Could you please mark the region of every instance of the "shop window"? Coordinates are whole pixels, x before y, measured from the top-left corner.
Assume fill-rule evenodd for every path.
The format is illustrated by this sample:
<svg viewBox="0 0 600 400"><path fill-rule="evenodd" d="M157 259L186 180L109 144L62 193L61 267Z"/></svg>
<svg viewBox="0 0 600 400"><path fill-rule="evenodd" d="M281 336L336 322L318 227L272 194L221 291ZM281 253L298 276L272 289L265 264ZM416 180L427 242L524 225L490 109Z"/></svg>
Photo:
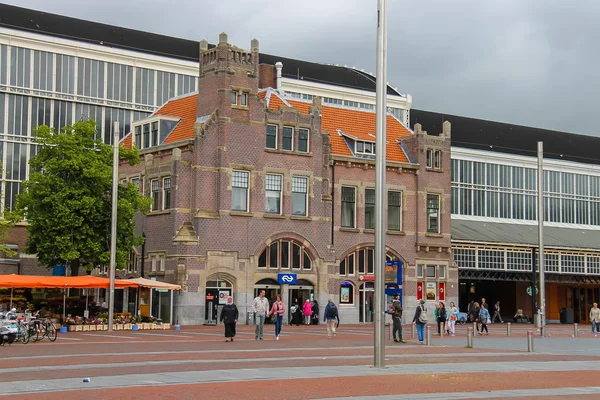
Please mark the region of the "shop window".
<svg viewBox="0 0 600 400"><path fill-rule="evenodd" d="M340 288L340 304L349 305L355 304L354 303L354 286L351 282L345 281L341 283Z"/></svg>

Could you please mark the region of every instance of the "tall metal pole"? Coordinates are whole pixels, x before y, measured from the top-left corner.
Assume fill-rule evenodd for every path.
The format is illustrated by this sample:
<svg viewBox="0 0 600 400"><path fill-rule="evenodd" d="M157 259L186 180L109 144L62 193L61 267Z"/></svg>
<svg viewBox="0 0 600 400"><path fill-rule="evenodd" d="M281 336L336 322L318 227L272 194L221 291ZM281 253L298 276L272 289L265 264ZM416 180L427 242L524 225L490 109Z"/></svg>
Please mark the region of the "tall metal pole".
<svg viewBox="0 0 600 400"><path fill-rule="evenodd" d="M544 219L544 188L543 184L544 180L543 161L543 142L539 141L538 144L538 232L539 254L539 318L539 323L540 333L543 337L545 333L545 268L544 245L543 237ZM535 288L532 288L532 296L536 296L534 292Z"/></svg>
<svg viewBox="0 0 600 400"><path fill-rule="evenodd" d="M386 159L386 119L387 109L386 105L387 93L387 0L378 0L377 60L376 83L376 196L375 216L376 220L375 233L375 278L374 309L375 313L374 362L374 368L385 368L385 288L384 284L385 276L385 249L386 227L385 211Z"/></svg>
<svg viewBox="0 0 600 400"><path fill-rule="evenodd" d="M114 132L113 141L113 166L112 189L112 207L111 230L110 255L109 276L110 284L109 282L108 323L108 331L113 331L114 307L115 302L114 299L115 289L114 287L116 263L117 216L118 194L118 173L119 151L119 127L118 122L115 122L113 132Z"/></svg>

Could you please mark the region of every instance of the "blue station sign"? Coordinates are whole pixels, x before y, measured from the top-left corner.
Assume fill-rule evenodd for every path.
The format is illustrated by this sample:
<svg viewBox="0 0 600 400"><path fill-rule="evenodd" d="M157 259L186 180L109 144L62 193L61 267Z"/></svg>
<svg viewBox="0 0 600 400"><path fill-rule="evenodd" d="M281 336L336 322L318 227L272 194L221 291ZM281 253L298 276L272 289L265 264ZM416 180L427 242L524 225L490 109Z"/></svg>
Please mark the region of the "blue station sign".
<svg viewBox="0 0 600 400"><path fill-rule="evenodd" d="M278 280L279 284L296 284L297 282L297 274L293 273L279 273L278 276Z"/></svg>

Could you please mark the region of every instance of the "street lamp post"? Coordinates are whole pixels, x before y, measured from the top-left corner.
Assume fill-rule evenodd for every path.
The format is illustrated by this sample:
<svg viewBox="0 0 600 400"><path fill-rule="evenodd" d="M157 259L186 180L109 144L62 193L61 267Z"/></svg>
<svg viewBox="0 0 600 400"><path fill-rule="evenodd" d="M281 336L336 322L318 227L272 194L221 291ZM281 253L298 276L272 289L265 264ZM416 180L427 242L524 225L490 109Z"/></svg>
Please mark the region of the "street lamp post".
<svg viewBox="0 0 600 400"><path fill-rule="evenodd" d="M539 309L538 322L541 336L545 336L545 267L544 244L543 232L544 232L544 192L543 147L543 142L539 141L538 144L538 221L538 234L539 256ZM532 289L532 297L536 297L535 288L534 286Z"/></svg>
<svg viewBox="0 0 600 400"><path fill-rule="evenodd" d="M377 59L376 90L376 177L375 216L376 220L375 227L375 278L374 309L375 313L374 352L374 368L384 368L385 364L385 287L384 283L385 265L385 239L386 235L385 212L386 159L386 119L387 109L386 105L387 95L387 75L386 71L387 63L387 0L378 0Z"/></svg>
<svg viewBox="0 0 600 400"><path fill-rule="evenodd" d="M109 277L110 283L109 282L108 323L108 331L113 331L114 307L115 302L114 299L115 290L114 286L116 265L116 248L117 216L118 194L118 173L119 151L119 127L118 122L115 122L113 132L113 166L112 189L112 207L111 230Z"/></svg>

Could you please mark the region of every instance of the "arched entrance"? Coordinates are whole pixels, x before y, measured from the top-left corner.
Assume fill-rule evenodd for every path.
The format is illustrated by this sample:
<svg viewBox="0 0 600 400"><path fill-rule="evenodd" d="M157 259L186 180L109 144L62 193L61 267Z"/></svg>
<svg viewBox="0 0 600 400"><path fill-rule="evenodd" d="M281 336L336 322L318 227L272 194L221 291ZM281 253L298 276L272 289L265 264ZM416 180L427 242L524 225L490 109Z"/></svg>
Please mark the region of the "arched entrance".
<svg viewBox="0 0 600 400"><path fill-rule="evenodd" d="M361 284L359 290L359 323L373 323L374 292L375 290L374 286L374 282L368 281Z"/></svg>
<svg viewBox="0 0 600 400"><path fill-rule="evenodd" d="M220 275L214 275L209 277L206 283L205 292L205 320L207 324L216 324L218 321L218 317L220 312L220 308L226 303L228 296L233 296L233 284L231 280L224 276Z"/></svg>

